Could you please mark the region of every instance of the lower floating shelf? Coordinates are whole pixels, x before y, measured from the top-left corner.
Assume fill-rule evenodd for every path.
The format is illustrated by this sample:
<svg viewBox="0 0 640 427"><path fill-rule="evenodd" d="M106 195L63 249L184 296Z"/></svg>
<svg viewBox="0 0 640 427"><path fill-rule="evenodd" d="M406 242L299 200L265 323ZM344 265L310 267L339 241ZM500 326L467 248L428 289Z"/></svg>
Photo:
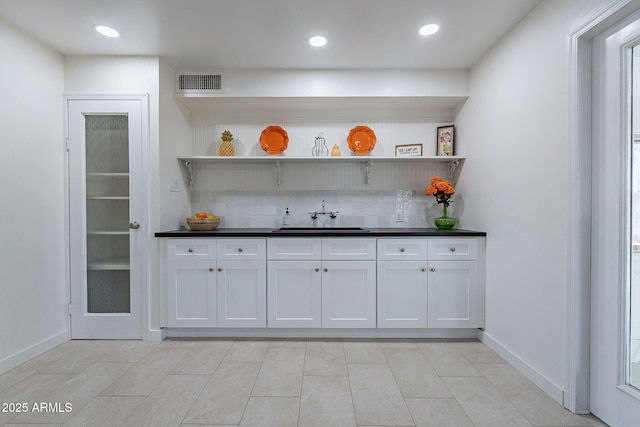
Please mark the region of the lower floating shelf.
<svg viewBox="0 0 640 427"><path fill-rule="evenodd" d="M352 156L300 157L274 156L257 156L239 157L231 156L227 157L221 156L203 156L177 157L187 169L190 185L194 186L196 165L201 164L237 164L241 163L260 164L273 164L276 169L276 186L281 186L281 166L286 163L297 164L311 163L316 164L342 163L347 164L363 164L363 182L368 186L371 182L372 167L376 164L395 163L446 163L448 167L448 178L454 185L459 174L459 169L466 158L457 156L431 156L427 157L419 156L406 157L358 156Z"/></svg>

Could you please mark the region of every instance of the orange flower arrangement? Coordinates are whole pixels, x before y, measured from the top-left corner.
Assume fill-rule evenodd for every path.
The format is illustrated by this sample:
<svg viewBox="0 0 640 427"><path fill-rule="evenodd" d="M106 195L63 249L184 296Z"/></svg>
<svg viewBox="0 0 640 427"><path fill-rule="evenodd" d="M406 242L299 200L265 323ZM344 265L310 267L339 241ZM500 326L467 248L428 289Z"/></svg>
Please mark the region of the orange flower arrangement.
<svg viewBox="0 0 640 427"><path fill-rule="evenodd" d="M434 196L438 204L442 203L445 207L449 206L451 197L454 193L454 186L447 180L441 178L437 176L433 176L430 181L430 186L426 188L425 193L428 196Z"/></svg>

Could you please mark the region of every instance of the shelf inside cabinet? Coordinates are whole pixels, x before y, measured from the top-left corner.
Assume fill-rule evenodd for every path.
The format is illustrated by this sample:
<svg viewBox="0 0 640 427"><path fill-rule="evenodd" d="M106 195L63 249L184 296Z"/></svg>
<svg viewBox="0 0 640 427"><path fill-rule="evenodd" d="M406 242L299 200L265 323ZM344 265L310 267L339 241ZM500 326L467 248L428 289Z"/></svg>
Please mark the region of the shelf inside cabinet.
<svg viewBox="0 0 640 427"><path fill-rule="evenodd" d="M210 165L214 167L218 165L235 165L242 164L265 165L273 165L275 172L275 183L279 188L282 183L282 171L286 164L301 165L310 169L318 165L344 165L344 167L360 165L362 169L362 176L365 186L370 186L372 179L374 165L379 164L407 165L424 164L428 163L446 165L449 180L455 184L460 172L460 168L466 158L458 156L417 156L407 157L385 156L357 156L299 157L275 156L245 156L247 157L202 156L178 157L179 161L185 166L191 186L195 185L196 168L200 165Z"/></svg>
<svg viewBox="0 0 640 427"><path fill-rule="evenodd" d="M122 260L108 260L97 262L93 262L87 263L87 269L90 270L130 270L129 259L124 259Z"/></svg>

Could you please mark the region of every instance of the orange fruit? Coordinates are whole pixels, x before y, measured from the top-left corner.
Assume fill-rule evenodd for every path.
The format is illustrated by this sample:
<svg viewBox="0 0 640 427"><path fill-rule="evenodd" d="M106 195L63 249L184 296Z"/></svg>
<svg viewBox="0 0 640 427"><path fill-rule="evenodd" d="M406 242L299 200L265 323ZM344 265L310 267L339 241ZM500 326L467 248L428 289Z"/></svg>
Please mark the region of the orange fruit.
<svg viewBox="0 0 640 427"><path fill-rule="evenodd" d="M198 219L199 218L207 218L207 213L204 211L202 211L197 214Z"/></svg>

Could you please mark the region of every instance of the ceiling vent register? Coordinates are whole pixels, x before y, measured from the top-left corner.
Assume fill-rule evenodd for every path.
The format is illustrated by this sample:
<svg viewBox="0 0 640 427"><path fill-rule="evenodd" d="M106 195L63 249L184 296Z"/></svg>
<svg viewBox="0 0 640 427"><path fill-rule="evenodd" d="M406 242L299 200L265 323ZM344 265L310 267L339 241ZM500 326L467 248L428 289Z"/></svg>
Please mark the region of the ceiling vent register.
<svg viewBox="0 0 640 427"><path fill-rule="evenodd" d="M176 81L176 94L182 96L206 96L214 94L223 93L222 80L222 74L190 73L178 73Z"/></svg>

